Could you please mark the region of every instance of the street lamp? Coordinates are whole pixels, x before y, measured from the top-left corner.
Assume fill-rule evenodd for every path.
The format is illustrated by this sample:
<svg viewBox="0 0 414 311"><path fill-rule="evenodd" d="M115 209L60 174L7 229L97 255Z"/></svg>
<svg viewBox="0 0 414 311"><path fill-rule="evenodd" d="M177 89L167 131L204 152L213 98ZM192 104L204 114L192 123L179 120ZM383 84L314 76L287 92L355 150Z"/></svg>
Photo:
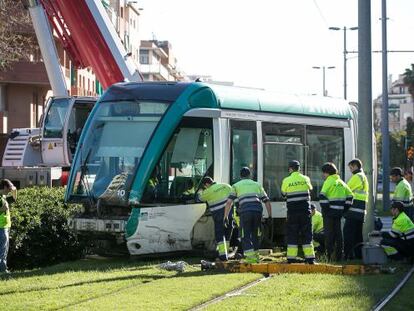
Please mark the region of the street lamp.
<svg viewBox="0 0 414 311"><path fill-rule="evenodd" d="M323 96L327 96L327 93L325 85L325 73L326 69L333 69L336 67L334 66L314 66L311 68L316 69L322 69L323 73L323 87L322 89L323 93L322 91Z"/></svg>
<svg viewBox="0 0 414 311"><path fill-rule="evenodd" d="M343 28L337 27L329 27L329 31L330 30L338 31L343 30L344 34L344 46L343 50L344 60L344 99L347 99L347 55L346 38L346 33L347 29L350 30L356 30L359 28L357 27L352 27L348 28L344 26Z"/></svg>

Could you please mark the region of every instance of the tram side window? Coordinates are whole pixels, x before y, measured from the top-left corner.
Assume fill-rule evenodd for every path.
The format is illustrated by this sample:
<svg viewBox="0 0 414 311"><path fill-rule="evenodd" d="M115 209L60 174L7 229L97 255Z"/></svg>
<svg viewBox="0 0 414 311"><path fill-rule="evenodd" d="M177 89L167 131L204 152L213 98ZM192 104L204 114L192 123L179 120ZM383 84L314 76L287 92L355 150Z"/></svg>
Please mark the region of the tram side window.
<svg viewBox="0 0 414 311"><path fill-rule="evenodd" d="M269 197L273 201L284 201L281 192L281 185L283 180L288 174L287 168L289 161L296 160L301 161L303 170L305 168L304 157L304 126L302 125L281 124L267 123L262 123L263 143L263 172L264 176L263 185Z"/></svg>
<svg viewBox="0 0 414 311"><path fill-rule="evenodd" d="M322 177L321 167L326 162L331 162L335 164L340 172L342 179L344 176L344 140L343 129L311 126L307 126L307 144L309 147L307 172L314 187L312 194L314 200L318 198L321 189L324 181Z"/></svg>
<svg viewBox="0 0 414 311"><path fill-rule="evenodd" d="M212 176L213 172L213 138L212 123L210 119L192 118L186 118L181 123L174 133L157 166L152 176L152 181L150 180L145 191L142 199L143 203L189 203L194 202L195 197L195 193L203 176L208 175Z"/></svg>
<svg viewBox="0 0 414 311"><path fill-rule="evenodd" d="M231 132L231 183L233 184L240 180L239 172L242 167L249 167L252 173L252 178L257 181L257 135L256 122L250 121L244 121L230 120Z"/></svg>

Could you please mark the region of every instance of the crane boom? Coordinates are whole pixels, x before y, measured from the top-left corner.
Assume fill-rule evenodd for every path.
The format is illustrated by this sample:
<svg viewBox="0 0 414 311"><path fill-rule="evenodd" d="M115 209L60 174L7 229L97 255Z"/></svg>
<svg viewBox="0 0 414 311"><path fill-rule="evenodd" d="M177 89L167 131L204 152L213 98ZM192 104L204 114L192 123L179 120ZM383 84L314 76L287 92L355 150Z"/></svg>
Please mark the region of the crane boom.
<svg viewBox="0 0 414 311"><path fill-rule="evenodd" d="M61 68L52 32L45 13L42 6L38 0L29 0L29 11L41 52L54 96L67 96L68 94L65 77Z"/></svg>
<svg viewBox="0 0 414 311"><path fill-rule="evenodd" d="M64 47L70 55L76 66L81 67L86 67L90 66L93 70L102 86L106 88L115 83L124 81L139 82L143 80L132 59L125 49L112 24L100 0L40 0L48 16Z"/></svg>

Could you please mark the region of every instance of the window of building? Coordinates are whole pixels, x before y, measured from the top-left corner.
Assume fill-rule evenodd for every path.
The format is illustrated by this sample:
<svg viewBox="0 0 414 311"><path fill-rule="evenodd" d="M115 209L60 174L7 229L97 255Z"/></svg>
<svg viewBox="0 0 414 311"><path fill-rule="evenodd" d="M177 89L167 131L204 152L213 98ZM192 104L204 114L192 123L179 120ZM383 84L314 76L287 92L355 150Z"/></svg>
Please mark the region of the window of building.
<svg viewBox="0 0 414 311"><path fill-rule="evenodd" d="M231 173L230 179L232 184L240 180L240 169L243 167L249 167L251 171L253 180L257 180L257 135L256 122L252 121L246 121L230 120L231 134Z"/></svg>
<svg viewBox="0 0 414 311"><path fill-rule="evenodd" d="M212 176L213 172L213 138L212 123L211 119L191 118L185 118L180 124L175 131L156 168L153 173L153 178L157 179L158 183L155 188L149 182L142 199L142 203L193 203L195 199L195 193L199 186L202 178L207 175Z"/></svg>
<svg viewBox="0 0 414 311"><path fill-rule="evenodd" d="M149 50L140 49L140 53L139 51L140 57L140 64L149 64Z"/></svg>
<svg viewBox="0 0 414 311"><path fill-rule="evenodd" d="M124 14L124 9L122 6L120 9L120 17L123 18Z"/></svg>
<svg viewBox="0 0 414 311"><path fill-rule="evenodd" d="M321 167L326 162L331 162L336 165L342 178L344 178L344 142L343 129L312 126L306 126L306 137L308 148L309 146L307 157L307 173L311 180L314 190L312 193L312 199L317 199L318 197L324 181L322 177Z"/></svg>
<svg viewBox="0 0 414 311"><path fill-rule="evenodd" d="M263 143L263 175L264 173L263 185L269 197L273 201L282 201L284 200L281 193L281 187L283 179L288 175L287 169L289 161L297 160L301 163L303 172L306 168L305 157L304 134L304 126L302 125L281 124L269 123L262 123Z"/></svg>

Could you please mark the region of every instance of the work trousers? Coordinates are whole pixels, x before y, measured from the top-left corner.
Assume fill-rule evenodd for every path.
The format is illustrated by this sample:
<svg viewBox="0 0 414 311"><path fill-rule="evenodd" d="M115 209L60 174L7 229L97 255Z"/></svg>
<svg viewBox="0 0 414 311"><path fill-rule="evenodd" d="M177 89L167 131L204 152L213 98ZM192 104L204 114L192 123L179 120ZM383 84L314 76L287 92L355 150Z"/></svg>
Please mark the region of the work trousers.
<svg viewBox="0 0 414 311"><path fill-rule="evenodd" d="M229 241L230 242L232 231L231 225L233 220L232 211L230 212L228 217L229 221L229 226L225 229L223 218L224 220L224 207L223 209L213 212L212 215L214 222L215 238L217 245L219 253L219 258L223 260L227 259L227 255L224 251L224 249L227 249L227 253L230 245Z"/></svg>
<svg viewBox="0 0 414 311"><path fill-rule="evenodd" d="M307 212L290 214L288 211L287 224L287 257L288 261L296 260L295 259L298 253L299 236L301 239L301 243L305 257L306 261L313 261L315 257L314 252L312 240L313 241L311 215Z"/></svg>
<svg viewBox="0 0 414 311"><path fill-rule="evenodd" d="M0 228L0 272L3 272L7 270L7 258L9 246L9 229L7 228Z"/></svg>
<svg viewBox="0 0 414 311"><path fill-rule="evenodd" d="M324 216L323 218L325 237L325 241L326 253L328 261L335 260L342 260L342 255L343 243L341 225L341 217L336 217Z"/></svg>
<svg viewBox="0 0 414 311"><path fill-rule="evenodd" d="M325 236L324 231L320 231L322 232L314 233L313 234L313 241L319 244L320 245L314 244L315 251L316 251L320 253L324 253L325 251Z"/></svg>
<svg viewBox="0 0 414 311"><path fill-rule="evenodd" d="M249 251L256 251L260 248L260 243L259 238L261 234L260 230L261 226L262 213L253 211L247 211L241 213L240 217L240 221L242 232L242 245L244 252Z"/></svg>
<svg viewBox="0 0 414 311"><path fill-rule="evenodd" d="M363 233L362 235L363 227L363 221L358 220L349 218L345 220L343 231L344 247L344 254L346 259L355 259L353 258L362 259L361 249L362 245L361 244L363 240Z"/></svg>
<svg viewBox="0 0 414 311"><path fill-rule="evenodd" d="M404 257L413 257L414 255L414 241L413 239L407 240L399 238L394 238L387 232L383 232L385 233L382 233L383 238L381 242L381 246L386 250L387 255L391 258L396 259L400 259ZM393 248L398 252L387 251L387 248Z"/></svg>

